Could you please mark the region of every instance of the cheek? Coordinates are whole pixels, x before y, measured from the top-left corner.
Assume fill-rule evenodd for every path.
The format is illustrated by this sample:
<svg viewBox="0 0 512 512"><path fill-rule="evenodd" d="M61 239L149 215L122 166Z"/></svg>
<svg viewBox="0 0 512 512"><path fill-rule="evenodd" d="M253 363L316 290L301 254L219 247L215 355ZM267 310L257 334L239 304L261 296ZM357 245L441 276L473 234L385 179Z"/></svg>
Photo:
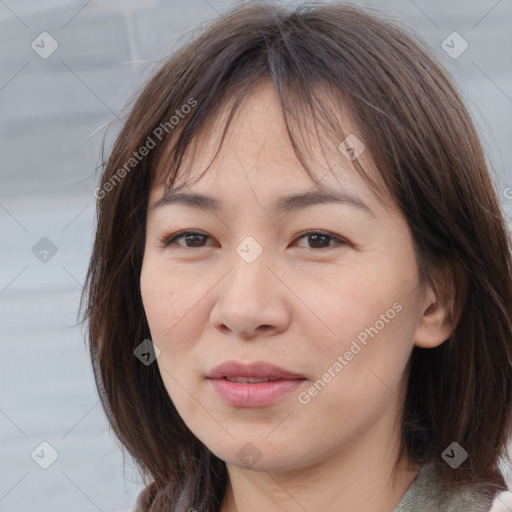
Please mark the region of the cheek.
<svg viewBox="0 0 512 512"><path fill-rule="evenodd" d="M321 430L326 436L335 431L359 432L376 423L381 415L394 413L401 401L396 399L403 395L406 375L404 371L412 349L412 322L405 305L395 303L395 308L380 308L376 300L374 305L376 311L383 314L386 320L375 320L373 315L366 313L368 321L363 321L360 328L356 328L349 322L350 312L361 315L355 308L346 311L347 328L340 319L339 328L339 336L334 344L328 338L318 339L313 353L317 363L315 378L298 398L304 413L310 418L318 417L324 418ZM336 414L325 414L330 413L336 410Z"/></svg>
<svg viewBox="0 0 512 512"><path fill-rule="evenodd" d="M172 327L175 322L176 313L173 309L174 298L172 293L161 293L159 289L151 287L151 291L144 296L143 301L146 315L152 336L154 341L158 340L160 342L166 338L168 334L172 331Z"/></svg>
<svg viewBox="0 0 512 512"><path fill-rule="evenodd" d="M317 348L331 352L338 352L348 350L352 341L358 339L363 343L382 333L390 333L400 322L403 317L402 310L409 304L411 297L410 291L414 289L416 276L414 272L410 272L402 266L401 272L392 265L386 265L381 261L374 265L345 266L327 276L321 276L313 282L302 281L303 285L298 292L305 298L304 302L315 315L310 315L319 333L324 340L323 346Z"/></svg>
<svg viewBox="0 0 512 512"><path fill-rule="evenodd" d="M145 257L142 267L140 281L141 295L144 309L154 341L156 342L156 338L161 338L167 322L169 310L169 306L173 303L174 295L174 291L167 286L166 280L159 270L159 268L156 264L152 263L150 258Z"/></svg>
<svg viewBox="0 0 512 512"><path fill-rule="evenodd" d="M373 399L378 400L391 389L397 393L405 366L412 350L414 334L417 320L419 295L417 285L417 276L415 260L406 258L383 257L376 254L371 264L365 265L364 269L345 268L336 277L320 283L323 294L318 294L315 309L328 327L322 330L322 336L316 336L310 346L310 351L315 354L317 378L321 381L318 387L329 387L330 391L326 393L325 399L333 404L341 400L356 407L360 400Z"/></svg>
<svg viewBox="0 0 512 512"><path fill-rule="evenodd" d="M164 355L169 352L179 353L186 349L190 342L194 338L193 329L200 324L195 321L191 322L190 318L194 316L194 306L199 300L199 290L196 291L181 278L177 272L167 268L165 264L148 258L143 261L140 280L141 295L153 342L158 346Z"/></svg>
<svg viewBox="0 0 512 512"><path fill-rule="evenodd" d="M147 257L142 266L140 282L142 299L151 334L151 339L161 352L156 361L165 387L170 398L179 411L182 417L187 418L194 412L194 402L190 400L189 392L195 393L196 383L191 381L191 368L198 367L198 361L194 360L193 347L200 336L199 331L200 322L196 321L197 312L192 309L197 300L189 288L185 294L184 287L176 272L172 272L160 262L155 262Z"/></svg>

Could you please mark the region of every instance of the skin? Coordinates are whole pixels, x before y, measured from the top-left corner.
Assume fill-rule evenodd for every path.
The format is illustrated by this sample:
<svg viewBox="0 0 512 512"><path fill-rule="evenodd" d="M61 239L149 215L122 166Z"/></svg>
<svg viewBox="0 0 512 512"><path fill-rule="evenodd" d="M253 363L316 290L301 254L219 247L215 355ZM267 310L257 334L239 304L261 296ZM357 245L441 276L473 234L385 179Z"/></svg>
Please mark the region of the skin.
<svg viewBox="0 0 512 512"><path fill-rule="evenodd" d="M202 179L188 186L187 190L212 195L226 203L220 212L202 211L178 203L152 207L164 192L161 183L151 190L141 282L142 297L154 344L162 351L156 361L170 397L188 427L209 449L228 464L229 480L221 512L296 511L392 512L419 470L404 457L394 472L399 447L400 417L407 381L406 364L414 345L428 348L441 344L449 335L445 309L428 286L421 286L409 225L398 209L384 206L390 198L374 194L366 182L357 175L351 162L335 149L331 163L324 158L319 145L313 145L314 167L323 185L358 196L374 214L347 204L325 203L280 215L271 210L273 200L284 195L312 189L314 185L293 151L275 94L268 82L256 84L231 125L220 154ZM299 389L270 406L248 409L225 404L212 389L206 375L217 364L230 359L244 362L267 361L307 377ZM299 403L298 394L310 388L350 347L357 335L374 324L397 302L402 308L307 404ZM199 174L212 160L222 124L210 128L200 137L192 175ZM252 236L264 250L256 260L248 264L235 250L247 236ZM183 229L198 230L207 237L197 239L181 239L166 248L161 240ZM251 468L236 455L250 441L262 456ZM358 159L376 180L381 180L366 150ZM333 238L317 238L300 235L307 229L328 231ZM356 132L346 111L342 118L348 133ZM347 241L338 244L336 236Z"/></svg>

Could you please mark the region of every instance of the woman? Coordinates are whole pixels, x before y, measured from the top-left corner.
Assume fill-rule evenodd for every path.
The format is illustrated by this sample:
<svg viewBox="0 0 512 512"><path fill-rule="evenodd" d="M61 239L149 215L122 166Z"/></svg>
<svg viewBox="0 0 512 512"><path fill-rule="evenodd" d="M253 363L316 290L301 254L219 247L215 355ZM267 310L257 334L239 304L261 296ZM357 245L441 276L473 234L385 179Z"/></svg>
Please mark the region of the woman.
<svg viewBox="0 0 512 512"><path fill-rule="evenodd" d="M98 224L84 298L92 360L103 407L117 436L140 468L147 488L138 497L136 511L250 512L263 510L380 512L490 510L494 498L507 487L499 464L506 460L506 444L511 432L512 261L510 240L471 118L447 75L417 40L392 23L352 5L302 5L293 10L265 4L234 7L164 63L140 93L104 167L98 196Z"/></svg>

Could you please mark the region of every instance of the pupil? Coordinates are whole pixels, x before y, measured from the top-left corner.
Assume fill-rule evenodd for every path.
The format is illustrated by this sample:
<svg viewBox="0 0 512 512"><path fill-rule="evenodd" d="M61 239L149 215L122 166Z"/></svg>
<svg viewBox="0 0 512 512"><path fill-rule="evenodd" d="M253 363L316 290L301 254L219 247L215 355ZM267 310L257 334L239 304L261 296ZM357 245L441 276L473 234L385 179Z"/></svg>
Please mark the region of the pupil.
<svg viewBox="0 0 512 512"><path fill-rule="evenodd" d="M196 243L200 243L203 235L197 234L193 234L191 235L187 235L186 240L187 238L187 245L190 241L192 244Z"/></svg>
<svg viewBox="0 0 512 512"><path fill-rule="evenodd" d="M313 241L313 246L317 245L318 243L318 238L322 239L323 238L325 242L328 237L325 235L317 234L313 234L315 235L310 235L310 236ZM320 241L320 245L322 245L322 241Z"/></svg>

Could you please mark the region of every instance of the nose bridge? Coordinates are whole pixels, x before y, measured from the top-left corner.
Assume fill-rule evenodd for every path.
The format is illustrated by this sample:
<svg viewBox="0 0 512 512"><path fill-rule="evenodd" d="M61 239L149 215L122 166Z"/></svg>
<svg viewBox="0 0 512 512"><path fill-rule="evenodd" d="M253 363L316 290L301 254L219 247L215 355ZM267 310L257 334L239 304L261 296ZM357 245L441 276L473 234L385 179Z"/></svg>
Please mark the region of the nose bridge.
<svg viewBox="0 0 512 512"><path fill-rule="evenodd" d="M269 256L270 250L264 250L263 246L253 236L247 236L239 244L236 248L230 262L232 266L232 270L228 279L228 291L233 292L235 297L240 294L244 297L246 302L258 302L258 298L262 299L265 294L263 288L265 288L270 291L271 284L268 279L271 273L267 267L269 264Z"/></svg>
<svg viewBox="0 0 512 512"><path fill-rule="evenodd" d="M248 336L260 326L273 327L278 330L283 329L288 321L288 311L283 302L279 287L279 282L268 267L272 267L269 257L270 251L264 251L262 246L251 237L246 237L236 248L235 252L229 262L230 270L219 290L219 294L215 305L212 311L212 322L217 325Z"/></svg>

